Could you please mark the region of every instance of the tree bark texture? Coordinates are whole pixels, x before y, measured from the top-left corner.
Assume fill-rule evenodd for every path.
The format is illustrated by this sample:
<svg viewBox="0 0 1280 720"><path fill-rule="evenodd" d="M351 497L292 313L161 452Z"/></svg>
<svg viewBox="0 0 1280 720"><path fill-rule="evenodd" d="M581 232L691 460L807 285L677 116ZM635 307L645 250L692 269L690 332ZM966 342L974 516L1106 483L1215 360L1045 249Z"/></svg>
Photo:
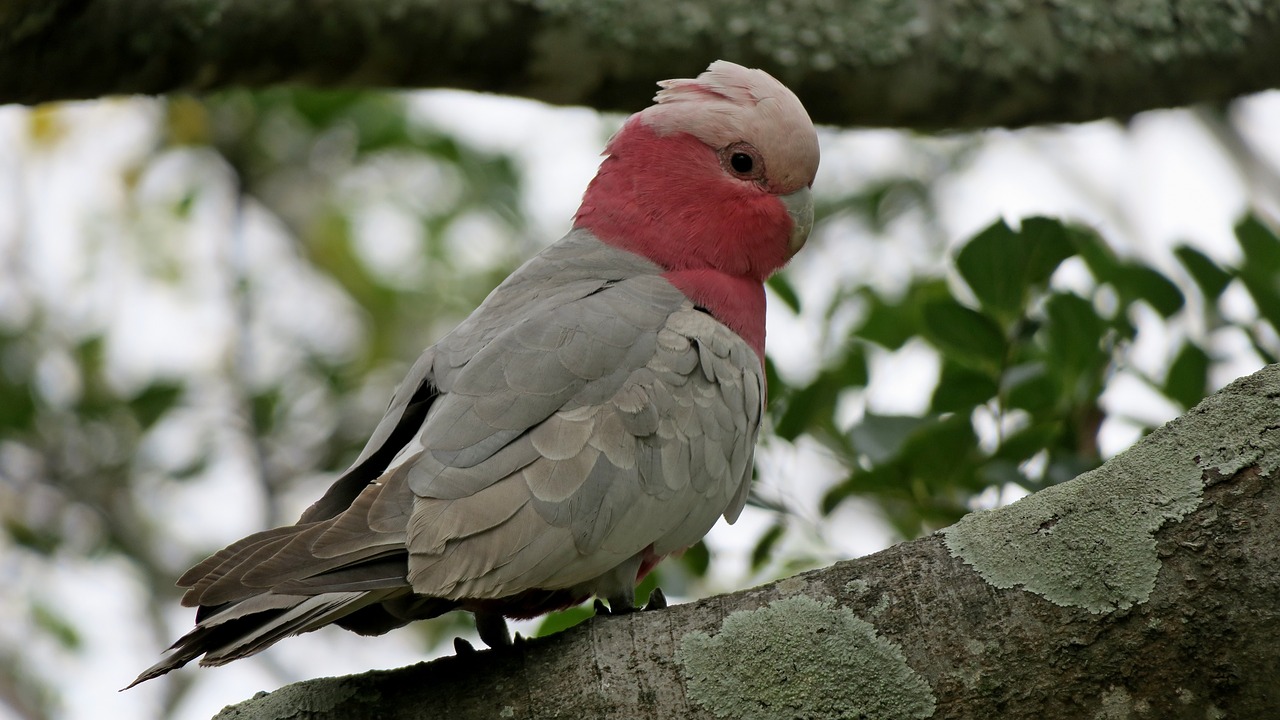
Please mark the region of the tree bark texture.
<svg viewBox="0 0 1280 720"><path fill-rule="evenodd" d="M1096 470L997 510L972 514L943 532L869 556L741 592L656 611L596 619L556 635L503 649L466 654L396 670L302 682L224 709L217 720L266 720L367 717L406 719L542 718L732 718L751 719L905 718L1075 720L1269 718L1280 708L1280 508L1280 365L1237 381Z"/></svg>
<svg viewBox="0 0 1280 720"><path fill-rule="evenodd" d="M0 4L0 102L34 103L115 94L189 92L295 83L323 87L448 87L519 95L555 103L633 112L647 105L657 79L692 76L717 57L765 68L795 89L817 122L830 124L956 128L1081 121L1163 107L1221 101L1280 85L1280 4L1262 0L1152 0L1144 3L1103 0L695 0L293 0L11 0Z"/></svg>

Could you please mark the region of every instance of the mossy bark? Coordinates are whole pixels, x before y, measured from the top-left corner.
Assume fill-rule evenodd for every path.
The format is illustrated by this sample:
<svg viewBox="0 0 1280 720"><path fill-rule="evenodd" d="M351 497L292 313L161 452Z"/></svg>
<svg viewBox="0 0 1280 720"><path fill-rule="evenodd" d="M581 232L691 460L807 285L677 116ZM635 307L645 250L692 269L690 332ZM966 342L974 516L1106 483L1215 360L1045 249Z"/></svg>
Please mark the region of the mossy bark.
<svg viewBox="0 0 1280 720"><path fill-rule="evenodd" d="M1271 718L1280 701L1280 483L1280 366L1272 366L1233 384L1079 482L1089 493L1065 492L1037 534L1144 502L1166 505L1160 485L1189 466L1199 468L1199 487L1158 523L1134 522L1127 526L1153 542L1111 543L1112 533L1070 535L1094 567L1072 571L1104 578L1109 566L1157 565L1153 585L1128 583L1111 607L1044 589L1042 573L1027 573L1014 550L970 563L939 534L758 588L653 612L595 620L562 633L499 651L485 651L400 669L302 682L223 710L219 720L277 720L285 718L583 718L844 717L829 701L782 709L778 702L805 703L804 697L766 686L820 677L862 708L876 700L844 685L912 687L913 698L887 697L902 717L1062 720L1082 718ZM1024 510L1001 510L969 533L1000 532L1010 546L1020 543L1008 530L1023 520ZM754 656L732 668L715 657L735 657L735 642ZM816 654L798 633L811 633L825 651ZM869 677L898 678L888 685L868 683ZM805 612L787 612L799 601Z"/></svg>
<svg viewBox="0 0 1280 720"><path fill-rule="evenodd" d="M284 3L237 0L18 0L0 6L0 102L32 103L116 94L188 92L294 83L323 87L449 87L513 94L559 103L633 112L647 104L657 79L691 76L717 57L766 68L796 90L816 121L827 124L957 128L1076 121L1127 115L1153 108L1219 101L1280 85L1280 4L1250 0L1175 0L1118 3L1107 0L983 0L792 0L764 3L745 0L386 0L305 0Z"/></svg>

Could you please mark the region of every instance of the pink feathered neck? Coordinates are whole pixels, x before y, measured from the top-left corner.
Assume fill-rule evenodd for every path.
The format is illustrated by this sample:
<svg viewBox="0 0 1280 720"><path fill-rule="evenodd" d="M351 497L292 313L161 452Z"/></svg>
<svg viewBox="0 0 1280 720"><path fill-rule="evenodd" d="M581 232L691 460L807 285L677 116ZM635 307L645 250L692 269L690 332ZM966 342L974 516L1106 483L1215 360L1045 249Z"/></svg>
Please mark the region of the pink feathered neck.
<svg viewBox="0 0 1280 720"><path fill-rule="evenodd" d="M763 362L765 302L763 282L787 261L792 222L782 201L758 185L733 178L722 169L716 151L686 132L660 137L638 117L633 117L609 145L608 155L586 193L574 226L589 230L602 241L646 257L666 269L665 277L697 304L705 308L749 343Z"/></svg>

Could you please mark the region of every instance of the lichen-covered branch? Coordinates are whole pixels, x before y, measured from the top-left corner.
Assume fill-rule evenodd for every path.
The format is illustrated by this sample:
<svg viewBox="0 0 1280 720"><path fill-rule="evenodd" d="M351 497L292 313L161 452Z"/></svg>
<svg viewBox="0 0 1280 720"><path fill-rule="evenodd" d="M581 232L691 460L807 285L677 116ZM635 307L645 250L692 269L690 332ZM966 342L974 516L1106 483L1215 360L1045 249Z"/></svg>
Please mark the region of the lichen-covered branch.
<svg viewBox="0 0 1280 720"><path fill-rule="evenodd" d="M1172 0L1117 3L1110 0L983 0L695 0L380 0L302 0L284 3L249 0L25 0L0 6L0 102L28 103L126 93L162 93L292 83L320 86L451 87L514 94L552 102L633 111L648 103L655 79L692 76L717 56L766 68L796 90L817 121L837 125L964 127L1079 121L1155 108L1218 101L1280 85L1280 4L1255 0Z"/></svg>
<svg viewBox="0 0 1280 720"><path fill-rule="evenodd" d="M1280 483L1280 365L1236 382L1095 471L999 510L972 515L941 534L759 588L654 612L596 620L557 635L502 650L468 654L392 671L302 682L223 710L220 720L371 717L392 718L745 718L1011 719L1271 717L1280 700L1280 566Z"/></svg>

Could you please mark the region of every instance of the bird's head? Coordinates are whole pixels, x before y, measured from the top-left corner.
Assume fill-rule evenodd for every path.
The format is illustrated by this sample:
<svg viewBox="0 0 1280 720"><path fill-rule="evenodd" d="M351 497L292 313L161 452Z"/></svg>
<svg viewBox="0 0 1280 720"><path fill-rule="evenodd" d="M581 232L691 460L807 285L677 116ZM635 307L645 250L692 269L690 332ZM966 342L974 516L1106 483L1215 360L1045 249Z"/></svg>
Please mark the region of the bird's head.
<svg viewBox="0 0 1280 720"><path fill-rule="evenodd" d="M814 218L810 190L820 159L815 127L796 95L766 72L718 60L696 78L662 81L654 105L630 117L606 147L606 157L575 218L575 226L588 229L604 241L645 256L668 270L712 270L760 282L786 263L806 241Z"/></svg>

